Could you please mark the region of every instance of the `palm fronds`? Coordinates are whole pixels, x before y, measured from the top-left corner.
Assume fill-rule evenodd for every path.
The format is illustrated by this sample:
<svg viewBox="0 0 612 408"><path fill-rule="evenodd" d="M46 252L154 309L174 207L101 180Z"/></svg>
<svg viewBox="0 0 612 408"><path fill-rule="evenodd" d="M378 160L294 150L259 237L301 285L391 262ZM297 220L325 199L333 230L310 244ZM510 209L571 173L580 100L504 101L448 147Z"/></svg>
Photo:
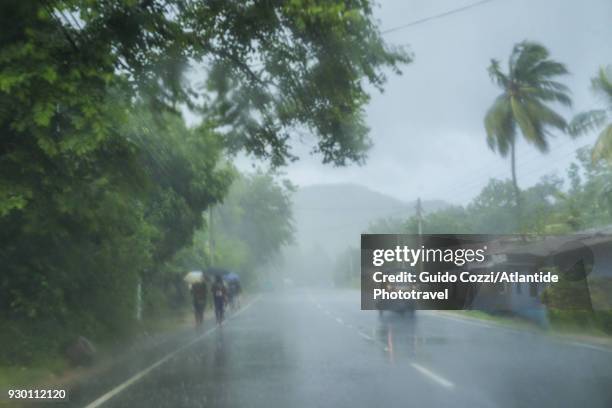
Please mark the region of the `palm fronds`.
<svg viewBox="0 0 612 408"><path fill-rule="evenodd" d="M600 134L592 152L592 158L594 161L605 160L612 162L612 123L609 122L612 120L612 66L600 68L597 75L591 81L592 90L596 94L602 97L607 105L607 109L598 109L580 113L574 116L569 126L569 131L571 135L576 136L604 127Z"/></svg>
<svg viewBox="0 0 612 408"><path fill-rule="evenodd" d="M555 80L559 76L566 75L568 71L565 65L549 58L549 52L542 44L524 41L514 46L508 61L508 71L504 74L498 60L492 59L488 71L492 81L502 89L502 93L496 99L485 115L484 122L488 147L505 157L510 153L511 159L512 181L515 191L517 218L520 224L521 214L521 198L516 176L515 142L518 128L526 140L545 153L549 147L548 140L553 134L551 130L566 131L568 126L564 118L556 112L547 104L556 102L566 106L571 106L570 90L563 84Z"/></svg>
<svg viewBox="0 0 612 408"><path fill-rule="evenodd" d="M507 152L502 149L514 141L517 126L525 139L542 151L548 151L548 139L552 134L551 130L567 131L567 122L547 104L552 102L568 106L572 103L569 88L555 79L559 76L566 75L568 71L565 65L549 58L549 52L542 44L524 41L514 46L508 61L508 73L501 72L499 60L492 60L488 72L492 80L504 91L496 100L485 116L485 126L489 147L505 156Z"/></svg>
<svg viewBox="0 0 612 408"><path fill-rule="evenodd" d="M608 112L604 110L590 110L592 111L583 112L576 115L574 117L570 123L569 127L569 131L572 136L577 136L598 129L604 125L608 118Z"/></svg>
<svg viewBox="0 0 612 408"><path fill-rule="evenodd" d="M516 126L512 114L512 109L510 103L510 99L506 95L502 94L496 100L485 116L485 128L487 136L487 142L489 147L493 150L499 152L502 157L506 157L509 151L511 143L514 143L515 131ZM502 138L498 135L504 135Z"/></svg>
<svg viewBox="0 0 612 408"><path fill-rule="evenodd" d="M612 66L607 67L601 67L598 72L598 74L591 82L593 91L607 99L607 102L612 110Z"/></svg>
<svg viewBox="0 0 612 408"><path fill-rule="evenodd" d="M612 161L612 124L607 125L599 135L598 139L593 149L592 153L592 157L593 161L605 160Z"/></svg>

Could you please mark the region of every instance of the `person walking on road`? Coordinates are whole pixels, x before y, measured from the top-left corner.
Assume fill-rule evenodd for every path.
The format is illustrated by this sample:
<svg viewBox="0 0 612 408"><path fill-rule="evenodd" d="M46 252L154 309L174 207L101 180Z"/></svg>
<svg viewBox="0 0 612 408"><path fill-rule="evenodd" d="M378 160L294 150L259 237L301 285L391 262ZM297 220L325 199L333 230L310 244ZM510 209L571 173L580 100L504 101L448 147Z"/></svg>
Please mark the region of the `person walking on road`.
<svg viewBox="0 0 612 408"><path fill-rule="evenodd" d="M207 287L205 282L202 278L202 280L193 284L191 288L195 318L196 328L202 325L204 318L204 313L207 297Z"/></svg>
<svg viewBox="0 0 612 408"><path fill-rule="evenodd" d="M221 276L217 275L211 287L211 293L212 291L216 320L218 325L222 324L224 317L224 313L225 305L227 301L227 289L225 285Z"/></svg>
<svg viewBox="0 0 612 408"><path fill-rule="evenodd" d="M237 310L240 306L240 299L241 287L239 279L233 279L228 282L228 292L229 302L230 306L233 311Z"/></svg>

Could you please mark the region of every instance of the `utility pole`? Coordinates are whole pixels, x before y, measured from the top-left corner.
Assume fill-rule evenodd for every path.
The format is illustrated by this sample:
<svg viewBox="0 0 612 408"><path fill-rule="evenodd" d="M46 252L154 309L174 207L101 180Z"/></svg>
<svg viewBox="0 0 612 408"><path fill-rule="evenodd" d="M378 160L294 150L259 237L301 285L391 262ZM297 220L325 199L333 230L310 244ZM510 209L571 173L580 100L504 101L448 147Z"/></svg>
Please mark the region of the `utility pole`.
<svg viewBox="0 0 612 408"><path fill-rule="evenodd" d="M417 200L416 205L416 213L418 232L419 237L423 234L422 225L422 220L423 216L422 211L422 206L420 196Z"/></svg>
<svg viewBox="0 0 612 408"><path fill-rule="evenodd" d="M143 277L139 276L136 288L136 307L135 314L136 320L141 321L142 319L142 278Z"/></svg>
<svg viewBox="0 0 612 408"><path fill-rule="evenodd" d="M420 196L418 199L417 197L416 208L417 227L418 239L418 244L419 246L423 245L423 240L422 236L423 232L422 224L423 224L422 220L423 216L422 206ZM423 271L423 267L422 262L419 261L417 265L417 270L419 274Z"/></svg>
<svg viewBox="0 0 612 408"><path fill-rule="evenodd" d="M214 250L213 227L213 214L212 205L211 205L208 210L208 245L209 249L210 265L211 267L214 266Z"/></svg>

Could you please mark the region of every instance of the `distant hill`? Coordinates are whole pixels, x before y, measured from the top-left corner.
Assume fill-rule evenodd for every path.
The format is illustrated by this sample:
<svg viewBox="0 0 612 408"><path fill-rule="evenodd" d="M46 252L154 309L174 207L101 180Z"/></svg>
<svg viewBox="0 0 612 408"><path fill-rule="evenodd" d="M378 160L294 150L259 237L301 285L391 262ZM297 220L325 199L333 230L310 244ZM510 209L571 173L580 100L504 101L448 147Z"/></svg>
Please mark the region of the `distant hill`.
<svg viewBox="0 0 612 408"><path fill-rule="evenodd" d="M310 251L313 247L324 248L328 255L333 257L335 252L341 251L350 246L358 247L360 243L360 234L366 231L370 223L378 219L390 217L405 220L414 214L416 201L404 202L393 197L371 190L366 187L355 184L324 184L302 187L293 195L294 209L294 216L296 227L296 243L302 251ZM448 203L438 200L423 200L423 209L427 212L447 207Z"/></svg>

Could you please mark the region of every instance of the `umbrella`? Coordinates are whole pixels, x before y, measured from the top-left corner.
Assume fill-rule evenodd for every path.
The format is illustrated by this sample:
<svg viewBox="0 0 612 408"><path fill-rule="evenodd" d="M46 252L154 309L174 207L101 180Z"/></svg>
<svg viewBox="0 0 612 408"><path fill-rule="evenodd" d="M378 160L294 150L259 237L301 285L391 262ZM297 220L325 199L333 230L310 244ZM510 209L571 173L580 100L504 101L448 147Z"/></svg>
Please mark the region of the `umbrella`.
<svg viewBox="0 0 612 408"><path fill-rule="evenodd" d="M201 282L203 278L203 272L198 270L196 271L191 271L185 275L184 280L190 284Z"/></svg>
<svg viewBox="0 0 612 408"><path fill-rule="evenodd" d="M240 279L240 278L236 273L232 272L228 272L224 277L225 280L228 281L239 281Z"/></svg>
<svg viewBox="0 0 612 408"><path fill-rule="evenodd" d="M221 268L217 267L209 267L203 272L207 275L212 275L212 276L216 275L223 276L228 274L231 272L226 269Z"/></svg>

